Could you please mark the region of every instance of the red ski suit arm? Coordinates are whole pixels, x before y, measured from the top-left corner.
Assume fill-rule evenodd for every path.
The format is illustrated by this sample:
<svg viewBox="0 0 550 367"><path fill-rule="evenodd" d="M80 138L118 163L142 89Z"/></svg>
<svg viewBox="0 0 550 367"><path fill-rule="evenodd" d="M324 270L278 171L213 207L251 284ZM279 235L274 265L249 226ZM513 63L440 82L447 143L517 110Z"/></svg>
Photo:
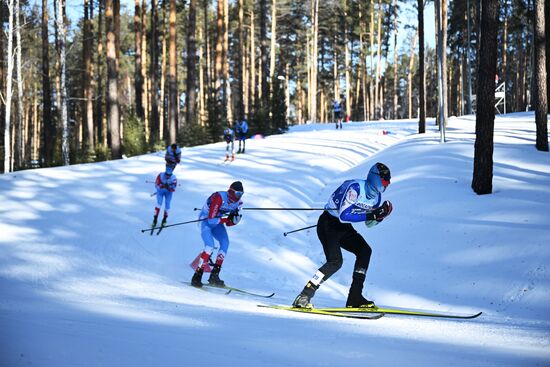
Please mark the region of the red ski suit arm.
<svg viewBox="0 0 550 367"><path fill-rule="evenodd" d="M216 192L211 196L209 213L208 218L208 223L212 225L220 224L226 224L227 222L227 218L218 218L219 214L219 210L223 202L222 198L220 194Z"/></svg>

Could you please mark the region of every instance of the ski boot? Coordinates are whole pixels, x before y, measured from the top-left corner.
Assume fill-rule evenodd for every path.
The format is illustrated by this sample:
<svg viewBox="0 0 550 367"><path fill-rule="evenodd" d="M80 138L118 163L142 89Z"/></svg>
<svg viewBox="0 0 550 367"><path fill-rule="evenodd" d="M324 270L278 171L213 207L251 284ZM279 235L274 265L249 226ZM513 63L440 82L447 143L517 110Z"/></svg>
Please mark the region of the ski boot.
<svg viewBox="0 0 550 367"><path fill-rule="evenodd" d="M164 227L166 225L167 221L167 217L166 214L163 218L162 222L161 223L161 227Z"/></svg>
<svg viewBox="0 0 550 367"><path fill-rule="evenodd" d="M318 288L318 286L315 286L313 283L309 282L307 284L299 295L297 296L292 305L293 307L302 308L313 308L313 306L310 302L311 298L314 296L315 292Z"/></svg>
<svg viewBox="0 0 550 367"><path fill-rule="evenodd" d="M209 278L208 280L209 284L218 287L224 287L225 285L224 281L219 278L219 274L221 270L221 266L219 265L214 265Z"/></svg>
<svg viewBox="0 0 550 367"><path fill-rule="evenodd" d="M348 297L346 304L347 309L348 308L374 308L376 307L374 302L366 299L360 294L353 297L349 296Z"/></svg>
<svg viewBox="0 0 550 367"><path fill-rule="evenodd" d="M202 268L198 268L195 272L193 276L191 281L191 285L198 288L202 288L203 286L202 280L203 270Z"/></svg>

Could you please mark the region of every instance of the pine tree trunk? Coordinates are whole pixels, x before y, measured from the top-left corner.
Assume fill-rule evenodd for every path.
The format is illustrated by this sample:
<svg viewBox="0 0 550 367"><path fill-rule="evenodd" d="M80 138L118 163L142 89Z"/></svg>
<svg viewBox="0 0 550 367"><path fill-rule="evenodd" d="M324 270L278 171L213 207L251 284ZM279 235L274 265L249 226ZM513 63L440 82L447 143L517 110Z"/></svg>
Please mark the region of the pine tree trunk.
<svg viewBox="0 0 550 367"><path fill-rule="evenodd" d="M134 73L135 104L137 118L144 119L143 100L143 87L142 64L142 29L141 12L142 14L141 5L141 0L135 0L134 26L135 38L135 49L134 66L135 64Z"/></svg>
<svg viewBox="0 0 550 367"><path fill-rule="evenodd" d="M97 59L96 61L98 78L97 79L97 94L98 98L96 100L94 116L94 120L97 121L97 144L106 147L107 145L107 139L105 131L105 127L106 123L105 119L103 106L104 100L104 93L103 80L105 75L104 62L103 30L105 5L105 0L99 0L98 5L98 21L97 42Z"/></svg>
<svg viewBox="0 0 550 367"><path fill-rule="evenodd" d="M351 80L350 69L351 71L350 62L350 53L348 43L348 26L345 20L343 25L344 29L344 52L345 84L346 87L345 92L345 112L346 116L351 115L351 98L350 94L351 86ZM346 5L344 13L345 19L347 19L348 10ZM339 98L339 96L335 96L335 98Z"/></svg>
<svg viewBox="0 0 550 367"><path fill-rule="evenodd" d="M394 32L394 37L393 60L393 72L394 76L393 85L393 105L392 118L397 120L398 99L398 95L399 91L398 86L398 80L397 53L398 34L397 19L398 16L396 8L397 5L396 0L394 0L393 4L394 10L393 18Z"/></svg>
<svg viewBox="0 0 550 367"><path fill-rule="evenodd" d="M144 124L145 136L146 143L151 143L151 130L149 116L150 118L149 103L149 81L147 65L147 0L142 0L141 7L141 65L142 95L141 103L142 103Z"/></svg>
<svg viewBox="0 0 550 367"><path fill-rule="evenodd" d="M312 0L312 53L311 57L312 61L311 72L311 99L310 122L317 122L317 84L318 52L318 16L319 0Z"/></svg>
<svg viewBox="0 0 550 367"><path fill-rule="evenodd" d="M499 7L499 0L482 0L481 37L480 41L477 98L476 125L476 137L474 155L474 165L472 185L473 191L480 195L483 194L488 194L492 192L493 163L493 148L494 124L495 114L494 109L495 91L495 80L497 57L497 42Z"/></svg>
<svg viewBox="0 0 550 367"><path fill-rule="evenodd" d="M238 0L237 7L238 5L238 21L237 30L238 44L236 62L235 68L236 70L237 88L238 94L236 98L237 110L237 119L242 120L245 116L245 90L244 86L246 78L246 74L244 70L245 56L245 41L243 29L244 15L244 0Z"/></svg>
<svg viewBox="0 0 550 367"><path fill-rule="evenodd" d="M166 141L165 136L166 118L165 107L167 104L165 93L166 91L166 61L167 57L166 34L166 14L165 10L163 6L161 6L162 16L159 26L160 28L160 43L161 47L160 58L160 76L159 80L160 84L159 91L159 103L158 107L159 111L159 139L167 144L172 144L168 141Z"/></svg>
<svg viewBox="0 0 550 367"><path fill-rule="evenodd" d="M271 15L271 31L270 40L271 38L270 47L270 65L269 72L270 94L270 98L272 98L275 81L274 79L275 71L276 49L277 45L276 39L277 29L277 0L272 0Z"/></svg>
<svg viewBox="0 0 550 367"><path fill-rule="evenodd" d="M248 91L249 99L248 103L249 109L249 113L254 110L256 98L256 85L255 81L256 73L256 57L255 34L255 17L254 2L253 0L251 6L249 7L250 15L249 47L249 51L250 69L248 87L249 85L249 93Z"/></svg>
<svg viewBox="0 0 550 367"><path fill-rule="evenodd" d="M415 34L413 39L409 62L408 83L408 118L411 119L413 118L413 109L412 86L413 82L412 79L414 75L414 70L413 72L414 64L414 58L417 40L418 40L418 29Z"/></svg>
<svg viewBox="0 0 550 367"><path fill-rule="evenodd" d="M187 64L187 89L185 106L186 104L186 124L194 124L197 122L196 109L196 101L197 97L196 92L196 71L197 67L196 54L196 0L190 0L189 4L189 8L187 36L187 47L188 51ZM174 101L175 104L177 101L177 90ZM174 63L176 63L176 55L174 55ZM176 31L174 22L174 32ZM177 66L174 64L174 69ZM173 0L175 6L175 0Z"/></svg>
<svg viewBox="0 0 550 367"><path fill-rule="evenodd" d="M233 121L232 112L231 91L231 87L229 83L229 4L228 0L224 0L224 26L223 49L222 55L223 61L223 74L224 96L225 97L224 104L227 122Z"/></svg>
<svg viewBox="0 0 550 367"><path fill-rule="evenodd" d="M548 19L545 20L545 7L544 0L535 0L534 19L534 29L535 35L534 40L535 54L534 67L534 75L536 87L535 92L535 108L536 132L536 149L542 151L549 151L548 138L548 121L547 116L548 108L547 93L546 56L546 43L545 36L548 37L550 35L545 35L545 23Z"/></svg>
<svg viewBox="0 0 550 367"><path fill-rule="evenodd" d="M151 0L151 35L150 50L151 60L149 74L151 88L150 92L151 110L150 120L151 124L151 140L153 144L158 143L160 138L160 128L158 100L157 93L159 93L159 81L157 76L158 68L158 12L158 4L157 0Z"/></svg>
<svg viewBox="0 0 550 367"><path fill-rule="evenodd" d="M381 0L377 3L379 4L377 18L377 58L375 78L374 111L374 118L378 120L381 116L379 110L381 106L379 106L380 90L381 67L382 57L381 53L382 39L381 25L382 21L382 11Z"/></svg>
<svg viewBox="0 0 550 367"><path fill-rule="evenodd" d="M545 54L546 60L546 69L547 85L546 83L547 91L547 104L550 102L550 4L546 0L545 5L545 36L546 42L545 46L546 56ZM547 105L548 108L548 113L550 113L550 106Z"/></svg>
<svg viewBox="0 0 550 367"><path fill-rule="evenodd" d="M261 61L260 70L261 76L260 80L262 108L267 110L268 106L269 90L269 86L267 81L268 73L268 67L267 34L267 7L266 0L260 0L260 53Z"/></svg>
<svg viewBox="0 0 550 367"><path fill-rule="evenodd" d="M90 17L91 10L93 6L93 2L90 0L84 0L84 15L83 46L84 70L84 96L83 111L84 123L86 127L86 150L89 155L93 154L95 145L94 138L94 127L93 104L93 95L92 82L93 76L92 57L91 53L93 42L93 26Z"/></svg>
<svg viewBox="0 0 550 367"><path fill-rule="evenodd" d="M24 154L25 146L23 120L23 79L21 67L21 36L20 13L20 1L16 0L15 7L15 25L16 47L15 51L16 61L16 78L18 94L17 103L17 117L16 158L15 167L21 169L24 165Z"/></svg>
<svg viewBox="0 0 550 367"><path fill-rule="evenodd" d="M106 33L107 45L106 49L107 55L107 118L110 141L111 153L113 158L117 159L121 158L120 143L120 120L118 98L118 84L117 59L116 48L117 36L115 31L116 27L116 18L118 17L115 0L106 0L105 16L106 24Z"/></svg>
<svg viewBox="0 0 550 367"><path fill-rule="evenodd" d="M215 82L216 104L223 103L223 59L223 39L224 31L223 33L224 23L223 13L224 11L224 0L217 0L217 7L216 30L216 35L215 58ZM219 118L223 116L217 116Z"/></svg>

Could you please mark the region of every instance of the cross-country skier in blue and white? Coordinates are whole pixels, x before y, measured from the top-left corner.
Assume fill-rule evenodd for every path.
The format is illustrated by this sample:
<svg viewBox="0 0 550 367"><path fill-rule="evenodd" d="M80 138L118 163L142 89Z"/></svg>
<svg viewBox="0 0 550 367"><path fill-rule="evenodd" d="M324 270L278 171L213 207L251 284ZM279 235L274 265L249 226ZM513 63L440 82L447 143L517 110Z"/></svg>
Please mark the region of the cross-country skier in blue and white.
<svg viewBox="0 0 550 367"><path fill-rule="evenodd" d="M171 168L171 171L174 171L178 163L179 164L181 160L181 150L178 146L177 144L172 144L171 146L167 147L165 155L166 166L167 168Z"/></svg>
<svg viewBox="0 0 550 367"><path fill-rule="evenodd" d="M312 307L310 301L321 284L332 276L343 265L342 248L354 254L356 258L351 285L345 307L375 307L374 302L366 299L362 294L363 286L370 261L372 249L362 236L353 227L351 222L364 222L369 228L382 222L392 211L392 205L390 201L382 201L382 194L389 186L391 177L389 168L381 163L377 163L370 168L366 180L358 179L344 181L333 193L327 203L324 211L319 218L317 225L317 233L326 257L326 263L320 267L316 273L309 281L293 303L293 307Z"/></svg>
<svg viewBox="0 0 550 367"><path fill-rule="evenodd" d="M164 200L164 215L162 221L161 226L165 225L167 220L171 204L172 196L176 189L177 185L177 179L170 167L167 167L165 172L159 173L155 181L157 204L155 207L154 218L152 225L152 228L156 227L157 222L159 213L161 208Z"/></svg>
<svg viewBox="0 0 550 367"><path fill-rule="evenodd" d="M231 160L232 162L235 158L235 151L234 147L235 135L234 131L229 126L225 128L223 133L223 137L227 144L226 147L226 157L225 161L228 161L230 158L229 152L231 147Z"/></svg>
<svg viewBox="0 0 550 367"><path fill-rule="evenodd" d="M192 285L196 287L202 287L202 278L205 268L208 264L214 249L214 240L218 241L220 245L212 271L208 280L209 284L222 287L226 284L219 277L220 270L229 247L229 238L225 227L237 225L242 219L240 212L243 203L240 199L244 193L243 185L239 180L232 183L227 191L218 191L210 195L200 212L199 219L205 219L201 221L201 234L204 244L204 250L199 254L198 261L195 272L192 278Z"/></svg>
<svg viewBox="0 0 550 367"><path fill-rule="evenodd" d="M239 147L237 153L245 153L245 144L247 136L248 128L248 124L246 119L242 118L236 122L236 131L237 137L239 141ZM241 148L241 141L242 143L242 151Z"/></svg>

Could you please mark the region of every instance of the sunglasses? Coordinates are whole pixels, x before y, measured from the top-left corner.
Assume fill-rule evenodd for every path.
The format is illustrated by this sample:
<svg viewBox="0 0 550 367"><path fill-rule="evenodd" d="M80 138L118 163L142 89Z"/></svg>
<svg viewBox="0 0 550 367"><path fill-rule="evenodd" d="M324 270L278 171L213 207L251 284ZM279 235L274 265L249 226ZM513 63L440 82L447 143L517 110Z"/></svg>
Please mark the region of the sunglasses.
<svg viewBox="0 0 550 367"><path fill-rule="evenodd" d="M230 190L233 191L234 194L237 199L239 199L243 196L244 192L242 191L237 191L233 189Z"/></svg>
<svg viewBox="0 0 550 367"><path fill-rule="evenodd" d="M381 164L377 164L378 172L379 170L379 175L381 179L381 182L384 187L386 187L390 184L391 176L389 169L384 165Z"/></svg>

